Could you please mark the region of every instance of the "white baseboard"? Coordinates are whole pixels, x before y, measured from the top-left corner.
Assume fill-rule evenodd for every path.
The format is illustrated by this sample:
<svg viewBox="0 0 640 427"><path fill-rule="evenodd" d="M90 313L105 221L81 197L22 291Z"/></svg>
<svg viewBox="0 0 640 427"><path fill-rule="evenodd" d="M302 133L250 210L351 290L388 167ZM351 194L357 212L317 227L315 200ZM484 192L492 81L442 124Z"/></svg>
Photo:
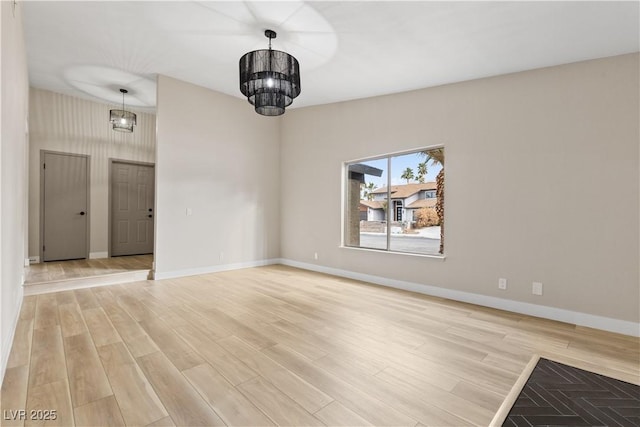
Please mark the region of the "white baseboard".
<svg viewBox="0 0 640 427"><path fill-rule="evenodd" d="M89 255L89 259L97 259L108 258L108 252L104 251L100 251L102 252L90 252ZM30 264L33 264L40 263L40 256L30 256L28 259Z"/></svg>
<svg viewBox="0 0 640 427"><path fill-rule="evenodd" d="M97 259L108 258L108 252L104 251L102 252L90 252L89 257L89 259Z"/></svg>
<svg viewBox="0 0 640 427"><path fill-rule="evenodd" d="M268 265L279 264L281 260L279 259L269 259L265 260L261 260L228 264L213 266L209 266L190 269L178 270L163 272L153 271L153 279L158 280L167 279L204 274L248 268L264 266Z"/></svg>
<svg viewBox="0 0 640 427"><path fill-rule="evenodd" d="M403 281L312 264L305 263L287 259L280 259L280 263L284 265L372 283L380 285L463 302L539 317L568 323L637 337L640 337L640 323L611 318L546 306L505 299L411 282Z"/></svg>
<svg viewBox="0 0 640 427"><path fill-rule="evenodd" d="M23 298L23 290L21 286L17 293L17 300L14 305L17 309L11 325L10 331L10 335L7 339L8 346L2 348L0 371L0 384L2 384L6 370L10 353L11 351L15 333L20 315Z"/></svg>

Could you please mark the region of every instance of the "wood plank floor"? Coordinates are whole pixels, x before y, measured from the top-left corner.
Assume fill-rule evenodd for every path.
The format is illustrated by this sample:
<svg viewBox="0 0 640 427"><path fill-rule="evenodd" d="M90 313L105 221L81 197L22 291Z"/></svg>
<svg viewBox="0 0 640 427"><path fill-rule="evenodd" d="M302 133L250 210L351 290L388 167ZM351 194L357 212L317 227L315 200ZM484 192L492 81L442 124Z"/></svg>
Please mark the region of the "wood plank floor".
<svg viewBox="0 0 640 427"><path fill-rule="evenodd" d="M447 426L488 425L533 354L637 384L640 380L640 339L381 287L283 266L270 266L169 280L147 281L25 297L2 389L2 416L21 410L56 410L57 419L47 421L46 425L191 425L340 425ZM44 424L43 420L3 420L2 426Z"/></svg>
<svg viewBox="0 0 640 427"><path fill-rule="evenodd" d="M131 256L126 256L107 258L44 262L31 265L25 268L25 284L31 284L70 279L82 278L138 270L150 270L152 267L153 255L135 255Z"/></svg>

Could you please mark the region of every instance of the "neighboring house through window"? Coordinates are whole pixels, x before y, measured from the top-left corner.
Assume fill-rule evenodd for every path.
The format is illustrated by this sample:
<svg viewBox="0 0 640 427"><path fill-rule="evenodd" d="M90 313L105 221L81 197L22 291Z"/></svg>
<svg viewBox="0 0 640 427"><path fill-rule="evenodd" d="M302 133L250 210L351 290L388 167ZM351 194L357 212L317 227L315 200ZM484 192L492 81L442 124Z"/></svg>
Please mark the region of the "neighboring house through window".
<svg viewBox="0 0 640 427"><path fill-rule="evenodd" d="M371 158L345 164L346 182L346 192L344 226L344 246L423 254L443 254L444 192L444 147L419 150L401 154Z"/></svg>

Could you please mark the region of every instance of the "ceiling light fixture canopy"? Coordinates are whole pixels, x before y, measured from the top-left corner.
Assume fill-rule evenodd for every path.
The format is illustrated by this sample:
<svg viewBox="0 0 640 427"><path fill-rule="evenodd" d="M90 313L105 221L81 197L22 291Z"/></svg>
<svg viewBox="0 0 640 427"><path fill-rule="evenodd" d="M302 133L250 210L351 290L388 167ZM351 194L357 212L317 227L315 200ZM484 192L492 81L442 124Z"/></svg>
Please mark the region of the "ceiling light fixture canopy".
<svg viewBox="0 0 640 427"><path fill-rule="evenodd" d="M137 124L136 119L136 114L125 110L124 101L124 95L129 92L125 89L119 89L122 94L122 110L114 109L110 110L110 121L113 130L123 132L127 132L131 133Z"/></svg>
<svg viewBox="0 0 640 427"><path fill-rule="evenodd" d="M296 58L283 51L272 50L270 41L278 36L275 31L267 29L264 34L269 40L269 48L250 52L242 56L239 61L240 81L240 90L247 98L249 103L254 105L256 113L266 116L275 116L282 115L286 109L301 92L299 63Z"/></svg>

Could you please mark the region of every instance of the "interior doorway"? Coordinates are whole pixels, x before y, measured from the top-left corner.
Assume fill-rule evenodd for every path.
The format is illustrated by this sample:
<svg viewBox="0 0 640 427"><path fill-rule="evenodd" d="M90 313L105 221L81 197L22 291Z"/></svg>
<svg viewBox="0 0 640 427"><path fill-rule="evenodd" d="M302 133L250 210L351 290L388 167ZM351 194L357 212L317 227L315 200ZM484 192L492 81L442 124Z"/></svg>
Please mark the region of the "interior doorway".
<svg viewBox="0 0 640 427"><path fill-rule="evenodd" d="M139 255L153 253L154 245L154 217L155 169L153 164L114 160L110 161L110 256Z"/></svg>
<svg viewBox="0 0 640 427"><path fill-rule="evenodd" d="M136 239L146 233L150 235L150 239L141 238L149 244L140 251L148 254L120 257L91 259L89 250L90 218L97 218L89 210L92 190L90 184L90 166L91 156L40 150L40 245L39 250L41 262L25 268L24 295L34 295L39 293L118 283L125 283L147 279L152 268L153 256L147 253L153 252L153 218L145 217L148 228L138 227ZM154 180L153 175L153 165L147 165L146 171L128 171L137 177L131 183L132 188L121 194L129 195L135 192L139 197L128 203L134 211L137 203L143 203L148 212L147 206L153 207ZM115 179L122 188L124 181ZM104 181L108 184L112 181L110 177ZM111 170L108 162L105 169ZM112 209L110 203L105 209Z"/></svg>
<svg viewBox="0 0 640 427"><path fill-rule="evenodd" d="M86 259L89 255L89 210L89 156L65 153L41 151L41 223L40 232L42 245L40 249L41 261L53 261L79 259Z"/></svg>

